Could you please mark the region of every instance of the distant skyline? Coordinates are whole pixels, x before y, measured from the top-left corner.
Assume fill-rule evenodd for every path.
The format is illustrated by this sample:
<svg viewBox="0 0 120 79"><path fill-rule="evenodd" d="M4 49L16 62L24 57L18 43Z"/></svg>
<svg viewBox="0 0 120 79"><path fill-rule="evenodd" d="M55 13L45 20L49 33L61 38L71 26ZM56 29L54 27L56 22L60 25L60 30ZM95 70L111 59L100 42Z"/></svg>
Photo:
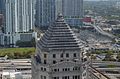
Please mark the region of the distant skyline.
<svg viewBox="0 0 120 79"><path fill-rule="evenodd" d="M83 0L86 1L109 1L107 0Z"/></svg>
<svg viewBox="0 0 120 79"><path fill-rule="evenodd" d="M114 1L117 2L115 1L120 2L120 0L83 0L86 1Z"/></svg>

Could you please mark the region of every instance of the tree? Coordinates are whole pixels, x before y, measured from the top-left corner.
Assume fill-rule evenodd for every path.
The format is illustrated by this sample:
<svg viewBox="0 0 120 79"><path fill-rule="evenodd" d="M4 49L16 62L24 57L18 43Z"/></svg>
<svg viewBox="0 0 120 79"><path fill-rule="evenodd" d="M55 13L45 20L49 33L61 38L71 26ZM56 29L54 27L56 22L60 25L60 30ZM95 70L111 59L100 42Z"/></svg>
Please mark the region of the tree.
<svg viewBox="0 0 120 79"><path fill-rule="evenodd" d="M112 52L108 52L105 56L106 57L102 60L105 61L116 61L113 56L113 53Z"/></svg>
<svg viewBox="0 0 120 79"><path fill-rule="evenodd" d="M31 41L21 41L19 39L16 43L16 46L23 47L35 47L36 45L36 43L35 38L32 38Z"/></svg>
<svg viewBox="0 0 120 79"><path fill-rule="evenodd" d="M95 60L96 59L96 55L91 55L91 59Z"/></svg>
<svg viewBox="0 0 120 79"><path fill-rule="evenodd" d="M35 38L32 38L31 43L33 47L36 47L36 42Z"/></svg>

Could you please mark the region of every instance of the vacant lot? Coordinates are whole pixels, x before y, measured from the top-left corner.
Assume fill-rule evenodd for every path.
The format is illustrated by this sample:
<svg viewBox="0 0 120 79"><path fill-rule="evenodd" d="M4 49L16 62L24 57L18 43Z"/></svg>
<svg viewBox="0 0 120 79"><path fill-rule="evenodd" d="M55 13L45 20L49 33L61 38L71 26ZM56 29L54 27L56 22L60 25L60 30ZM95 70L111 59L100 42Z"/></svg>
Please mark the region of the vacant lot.
<svg viewBox="0 0 120 79"><path fill-rule="evenodd" d="M35 52L35 48L3 48L5 49L0 49L0 57L6 56L7 55L9 59L13 59L16 58L14 59L23 58L31 58L31 54L32 56Z"/></svg>

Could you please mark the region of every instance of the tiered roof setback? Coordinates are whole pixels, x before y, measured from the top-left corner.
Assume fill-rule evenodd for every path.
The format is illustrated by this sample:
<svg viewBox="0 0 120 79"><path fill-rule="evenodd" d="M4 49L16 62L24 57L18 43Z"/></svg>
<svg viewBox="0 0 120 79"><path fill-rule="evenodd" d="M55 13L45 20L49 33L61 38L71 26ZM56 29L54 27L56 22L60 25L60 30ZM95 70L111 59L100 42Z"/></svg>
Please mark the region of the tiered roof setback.
<svg viewBox="0 0 120 79"><path fill-rule="evenodd" d="M72 29L70 29L69 25L66 23L62 15L63 14L58 14L58 18L57 19L52 25L48 27L48 29L45 34L41 37L40 41L38 41L37 45L40 49L48 51L51 50L57 50L55 49L59 50L63 50L70 49L68 50L72 49L73 51L73 49L77 50L75 49L79 49L83 46L83 42L79 41L73 32Z"/></svg>

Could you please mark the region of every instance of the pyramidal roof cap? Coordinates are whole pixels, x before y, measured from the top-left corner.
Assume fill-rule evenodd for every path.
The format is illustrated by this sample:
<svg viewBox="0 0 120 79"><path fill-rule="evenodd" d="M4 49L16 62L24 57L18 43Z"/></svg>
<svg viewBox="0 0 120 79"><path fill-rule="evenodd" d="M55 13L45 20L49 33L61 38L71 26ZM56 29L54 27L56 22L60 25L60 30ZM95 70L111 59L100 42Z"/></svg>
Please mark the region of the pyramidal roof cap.
<svg viewBox="0 0 120 79"><path fill-rule="evenodd" d="M60 12L57 17L57 20L55 21L62 21L63 23L64 19L63 16Z"/></svg>
<svg viewBox="0 0 120 79"><path fill-rule="evenodd" d="M83 42L79 41L73 32L70 28L68 24L65 22L63 17L62 14L58 14L58 16L56 20L53 24L53 25L48 27L48 29L38 42L37 45L37 47L41 49L42 50L48 51L53 50L66 50L69 49L67 50L81 49L79 48L83 47Z"/></svg>

